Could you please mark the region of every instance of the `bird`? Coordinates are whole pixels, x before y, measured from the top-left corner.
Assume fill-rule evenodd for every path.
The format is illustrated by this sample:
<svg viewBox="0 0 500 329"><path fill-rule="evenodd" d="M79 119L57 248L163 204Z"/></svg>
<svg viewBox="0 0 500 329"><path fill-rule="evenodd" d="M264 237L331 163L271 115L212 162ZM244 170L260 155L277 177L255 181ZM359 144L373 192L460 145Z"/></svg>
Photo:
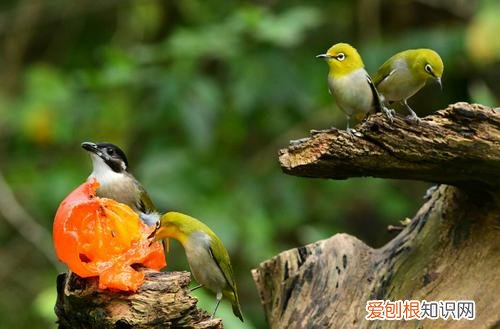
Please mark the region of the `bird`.
<svg viewBox="0 0 500 329"><path fill-rule="evenodd" d="M415 94L429 81L436 81L442 90L442 82L441 80L444 69L444 65L442 60L438 53L431 49L422 48L418 49L411 49L400 52L392 56L379 67L374 77L373 81L380 95L382 103L401 102L410 113L409 119L413 121L419 122L420 118L407 103L407 100Z"/></svg>
<svg viewBox="0 0 500 329"><path fill-rule="evenodd" d="M82 142L81 147L89 152L93 167L92 171L88 179L94 178L98 181L100 185L96 192L96 196L108 198L127 205L137 214L143 222L150 226L156 224L160 217L160 215L157 211L147 192L137 179L128 171L128 161L124 152L117 146L111 143L105 142L100 142L96 143L90 142Z"/></svg>
<svg viewBox="0 0 500 329"><path fill-rule="evenodd" d="M152 242L168 238L175 238L183 247L193 276L200 285L192 290L204 286L216 294L216 305L211 317L214 317L221 300L224 295L231 303L233 312L243 323L243 318L229 255L220 238L206 225L200 221L190 216L177 212L167 212L161 216L160 220L156 225L155 232L154 230L148 238L153 238Z"/></svg>
<svg viewBox="0 0 500 329"><path fill-rule="evenodd" d="M392 113L381 105L378 93L369 75L365 69L362 59L357 50L349 44L345 43L337 43L328 49L326 53L317 55L316 58L320 58L325 59L329 67L328 80L329 91L334 97L337 104L347 117L347 132L352 135L352 130L350 127L350 120L353 115L362 114L367 115L372 109L376 112L382 111L388 118L392 120Z"/></svg>

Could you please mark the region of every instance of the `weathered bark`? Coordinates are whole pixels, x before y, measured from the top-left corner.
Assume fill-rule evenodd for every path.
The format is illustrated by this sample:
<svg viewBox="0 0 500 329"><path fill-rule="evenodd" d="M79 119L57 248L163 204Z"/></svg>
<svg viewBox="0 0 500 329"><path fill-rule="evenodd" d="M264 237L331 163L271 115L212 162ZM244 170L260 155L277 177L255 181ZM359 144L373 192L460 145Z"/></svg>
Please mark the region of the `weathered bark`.
<svg viewBox="0 0 500 329"><path fill-rule="evenodd" d="M320 178L346 179L350 177L369 176L387 178L410 179L461 186L500 187L500 108L494 109L474 104L456 103L423 119L420 124L410 124L400 117L396 117L392 123L380 114L372 115L357 129L363 137L351 137L345 131L333 130L317 133L301 142L280 151L279 161L284 172L291 175Z"/></svg>
<svg viewBox="0 0 500 329"><path fill-rule="evenodd" d="M500 196L498 190L500 179L500 115L497 111L477 105L458 103L423 120L418 127L397 118L392 125L381 115L373 115L358 129L364 136L352 138L339 131L318 133L302 143L281 151L279 160L285 173L303 176L342 179L355 176L368 176L415 179L452 184L459 187L441 185L435 190L410 223L399 235L382 248L373 249L354 237L344 234L338 234L329 239L284 252L261 264L253 273L270 327L274 328L408 328L458 328L500 328ZM476 304L476 320L468 320L376 321L365 320L367 300L474 300Z"/></svg>
<svg viewBox="0 0 500 329"><path fill-rule="evenodd" d="M60 274L57 279L57 287L58 295L55 309L58 319L59 329L96 329L159 328L194 328L199 329L222 328L222 323L220 319L210 319L210 315L206 312L196 308L197 299L190 295L188 286L191 275L187 272L159 272L146 270L146 280L136 293L101 291L97 290L97 282L96 278L83 279L73 274Z"/></svg>

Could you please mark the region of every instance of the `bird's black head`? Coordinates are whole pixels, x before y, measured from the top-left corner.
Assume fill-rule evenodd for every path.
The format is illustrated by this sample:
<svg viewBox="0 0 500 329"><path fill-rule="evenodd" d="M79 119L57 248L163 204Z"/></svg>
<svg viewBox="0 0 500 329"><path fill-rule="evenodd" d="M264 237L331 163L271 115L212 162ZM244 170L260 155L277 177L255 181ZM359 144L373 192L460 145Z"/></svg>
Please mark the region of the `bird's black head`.
<svg viewBox="0 0 500 329"><path fill-rule="evenodd" d="M117 146L113 144L105 142L100 142L96 143L90 142L85 142L81 144L84 149L94 154L103 160L106 165L110 167L113 171L118 173L122 172L127 171L128 167L128 161L124 152Z"/></svg>

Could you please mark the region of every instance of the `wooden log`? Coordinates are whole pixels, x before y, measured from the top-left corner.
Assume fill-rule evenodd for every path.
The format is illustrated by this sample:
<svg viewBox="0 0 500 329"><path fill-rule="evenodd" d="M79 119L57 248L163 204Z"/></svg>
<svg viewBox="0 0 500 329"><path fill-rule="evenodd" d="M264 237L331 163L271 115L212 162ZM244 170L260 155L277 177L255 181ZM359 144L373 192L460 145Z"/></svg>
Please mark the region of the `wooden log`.
<svg viewBox="0 0 500 329"><path fill-rule="evenodd" d="M345 131L331 130L315 133L309 138L304 139L279 152L279 160L283 171L291 175L320 178L345 179L351 177L371 176L385 178L409 179L462 186L487 187L500 186L500 119L500 108L493 109L481 105L462 103L452 104L447 108L423 119L419 124L411 124L401 117L396 117L392 123L381 114L372 115L357 129L362 137L351 137Z"/></svg>
<svg viewBox="0 0 500 329"><path fill-rule="evenodd" d="M222 328L222 323L220 319L211 319L209 313L196 308L197 299L190 295L188 285L190 281L190 272L158 272L150 270L145 270L146 276L145 282L136 293L116 292L107 290L103 291L98 290L96 278L83 279L74 274L63 273L57 277L57 289L58 295L55 307L55 311L58 318L59 329L104 329L108 328L119 329L136 328L140 329L163 328L193 328L197 329Z"/></svg>
<svg viewBox="0 0 500 329"><path fill-rule="evenodd" d="M358 129L362 137L351 137L346 132L334 130L317 133L280 151L280 162L284 172L292 175L321 178L343 179L360 176L414 179L455 185L441 185L433 191L410 223L388 244L378 249L371 248L356 238L345 234L338 234L328 239L284 252L262 263L252 273L271 329L317 328L438 329L500 328L500 208L500 110L464 103L457 103L422 120L418 126L398 117L392 124L380 114L370 116ZM423 300L432 301L455 300L475 300L475 320L420 320L370 321L365 318L367 300Z"/></svg>
<svg viewBox="0 0 500 329"><path fill-rule="evenodd" d="M469 195L456 188L443 185L434 193L429 201L423 205L409 226L387 245L379 249L373 249L354 237L344 234L338 234L329 239L284 252L262 264L252 272L271 328L398 328L466 329L473 328L497 328L500 324L500 242L500 209L494 199L486 193L482 195ZM429 301L452 300L475 300L477 318L473 321L434 320L412 321L369 321L364 319L367 314L365 308L367 300L425 300Z"/></svg>

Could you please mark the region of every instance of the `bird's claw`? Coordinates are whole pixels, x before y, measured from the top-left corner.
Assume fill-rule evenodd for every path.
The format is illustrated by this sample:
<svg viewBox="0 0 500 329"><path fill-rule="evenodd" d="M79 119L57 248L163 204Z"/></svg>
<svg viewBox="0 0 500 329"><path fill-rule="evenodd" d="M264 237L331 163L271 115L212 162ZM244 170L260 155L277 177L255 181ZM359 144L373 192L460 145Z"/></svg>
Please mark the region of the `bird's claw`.
<svg viewBox="0 0 500 329"><path fill-rule="evenodd" d="M359 132L356 130L352 128L346 128L346 132L350 135L350 137L354 138L355 137L362 137L363 135Z"/></svg>
<svg viewBox="0 0 500 329"><path fill-rule="evenodd" d="M406 117L406 121L407 120L413 123L419 124L421 121L421 120L418 116L406 102L407 101L403 102L403 106L404 104L405 106L410 113L410 115Z"/></svg>
<svg viewBox="0 0 500 329"><path fill-rule="evenodd" d="M388 107L383 106L382 109L382 111L384 114L390 121L392 123L394 119L395 114L395 110L391 109L386 108Z"/></svg>
<svg viewBox="0 0 500 329"><path fill-rule="evenodd" d="M416 124L420 124L422 120L414 113L413 113L409 115L405 118L405 119L410 122Z"/></svg>

